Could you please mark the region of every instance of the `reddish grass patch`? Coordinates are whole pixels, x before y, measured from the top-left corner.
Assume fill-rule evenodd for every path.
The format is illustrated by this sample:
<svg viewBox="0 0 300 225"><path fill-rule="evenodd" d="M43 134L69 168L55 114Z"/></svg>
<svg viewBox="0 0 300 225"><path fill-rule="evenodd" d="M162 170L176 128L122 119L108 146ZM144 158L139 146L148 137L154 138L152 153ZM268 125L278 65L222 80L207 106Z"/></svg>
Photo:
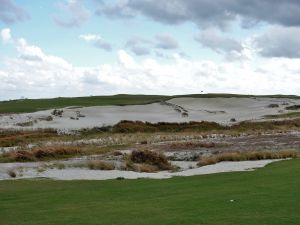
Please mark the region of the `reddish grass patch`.
<svg viewBox="0 0 300 225"><path fill-rule="evenodd" d="M215 155L201 157L199 162L198 165L201 166L209 165L224 161L246 161L259 160L276 159L297 158L300 154L298 151L290 151L284 150L286 151L263 151L243 152L231 152L223 153Z"/></svg>

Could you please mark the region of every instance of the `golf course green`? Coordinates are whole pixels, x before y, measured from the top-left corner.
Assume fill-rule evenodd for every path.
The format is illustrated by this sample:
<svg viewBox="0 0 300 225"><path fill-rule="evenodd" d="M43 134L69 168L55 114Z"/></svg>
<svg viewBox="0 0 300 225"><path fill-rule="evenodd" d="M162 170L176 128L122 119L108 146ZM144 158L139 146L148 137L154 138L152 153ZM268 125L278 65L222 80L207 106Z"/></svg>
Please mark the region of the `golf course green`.
<svg viewBox="0 0 300 225"><path fill-rule="evenodd" d="M255 171L226 173L188 177L178 177L162 180L139 179L135 180L81 181L58 181L41 179L37 180L13 180L0 182L0 225L64 225L68 224L77 225L165 225L169 224L208 225L295 225L300 224L300 159L295 159L273 163L261 169Z"/></svg>

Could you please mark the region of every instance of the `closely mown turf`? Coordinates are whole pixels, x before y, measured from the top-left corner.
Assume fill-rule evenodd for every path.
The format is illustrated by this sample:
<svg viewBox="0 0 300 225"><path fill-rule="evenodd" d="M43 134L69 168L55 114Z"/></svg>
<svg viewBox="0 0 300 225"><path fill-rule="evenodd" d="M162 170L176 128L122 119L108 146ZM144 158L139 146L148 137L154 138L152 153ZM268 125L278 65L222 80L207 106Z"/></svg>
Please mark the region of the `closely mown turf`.
<svg viewBox="0 0 300 225"><path fill-rule="evenodd" d="M259 96L249 95L225 94L220 93L218 94L203 94L181 95L172 96L154 95L130 95L124 94L109 96L98 96L80 97L68 98L64 97L49 99L25 99L6 101L0 101L0 113L17 113L32 112L49 109L60 108L71 106L95 106L114 105L118 105L122 106L127 105L137 105L146 104L168 100L172 98L181 97L208 98L213 98L220 97L227 98L236 97L240 98L259 97L282 98L300 99L300 96L290 95L263 95Z"/></svg>
<svg viewBox="0 0 300 225"><path fill-rule="evenodd" d="M80 225L168 225L247 225L298 225L300 220L299 204L300 200L300 160L296 159L272 164L253 172L242 172L186 177L180 177L164 180L150 180L146 179L132 180L88 181L66 181L34 180L4 181L0 182L0 225L57 225L64 224Z"/></svg>

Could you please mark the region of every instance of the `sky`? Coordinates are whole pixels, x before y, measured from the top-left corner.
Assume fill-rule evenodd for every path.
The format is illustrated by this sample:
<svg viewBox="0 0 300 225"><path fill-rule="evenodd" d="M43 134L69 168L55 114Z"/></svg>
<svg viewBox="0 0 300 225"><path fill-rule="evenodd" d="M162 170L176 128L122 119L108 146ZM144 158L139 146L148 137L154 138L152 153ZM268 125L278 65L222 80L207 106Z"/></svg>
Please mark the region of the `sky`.
<svg viewBox="0 0 300 225"><path fill-rule="evenodd" d="M79 96L125 94L162 94L166 95L202 93L273 94L289 94L300 95L300 0L166 0L162 1L148 0L0 0L0 100L27 98L47 98L63 96Z"/></svg>

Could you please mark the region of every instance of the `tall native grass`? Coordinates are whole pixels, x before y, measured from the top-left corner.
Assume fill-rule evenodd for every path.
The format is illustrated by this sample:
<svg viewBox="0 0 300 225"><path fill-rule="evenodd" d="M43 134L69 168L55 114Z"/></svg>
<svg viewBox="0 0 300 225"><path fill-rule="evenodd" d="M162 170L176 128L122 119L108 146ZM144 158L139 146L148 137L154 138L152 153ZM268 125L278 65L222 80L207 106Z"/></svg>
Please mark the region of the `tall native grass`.
<svg viewBox="0 0 300 225"><path fill-rule="evenodd" d="M256 151L234 152L227 152L214 155L206 156L202 156L199 160L198 165L200 166L204 166L214 164L225 161L250 161L257 160L278 159L295 158L299 157L300 153L299 151L286 150L282 150L280 151Z"/></svg>

